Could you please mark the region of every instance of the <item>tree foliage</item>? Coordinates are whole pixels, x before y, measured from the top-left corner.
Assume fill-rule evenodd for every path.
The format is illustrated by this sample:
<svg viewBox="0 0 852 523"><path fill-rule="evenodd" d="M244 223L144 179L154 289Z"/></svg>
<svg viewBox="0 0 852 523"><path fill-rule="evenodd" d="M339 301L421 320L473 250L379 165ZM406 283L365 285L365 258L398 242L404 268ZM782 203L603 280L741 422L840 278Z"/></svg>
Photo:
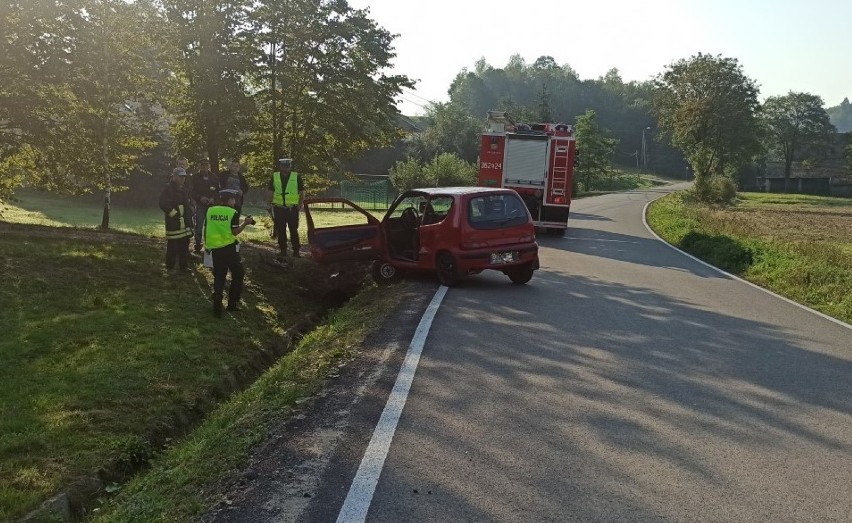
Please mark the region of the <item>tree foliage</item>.
<svg viewBox="0 0 852 523"><path fill-rule="evenodd" d="M574 123L576 115L582 115L588 109L595 110L598 123L609 130L616 143L612 163L627 166L633 163L637 151L641 148L642 129L657 125L650 106L653 89L651 82L624 82L617 69L612 69L599 79L582 80L568 64L558 64L551 56L541 56L530 64L517 54L503 68L490 65L483 58L476 62L472 70L464 69L457 75L449 89L450 105L477 123L483 122L487 111L491 109L506 111L518 122L540 122L544 121ZM682 155L665 143L648 145L649 165L654 171L680 175L683 169ZM441 144L464 143L465 137L452 127L447 127L435 133L445 136L435 142Z"/></svg>
<svg viewBox="0 0 852 523"><path fill-rule="evenodd" d="M179 156L207 155L216 168L222 156L248 156L266 177L273 157L283 152L296 158L301 172L327 173L368 147L386 144L398 136L395 100L402 88L414 85L405 75L385 75L393 57L393 35L377 25L366 10L353 10L345 0L9 0L0 13L0 54L0 197L22 182L50 189L88 190L113 186L156 142L173 142ZM170 124L156 128L158 114Z"/></svg>
<svg viewBox="0 0 852 523"><path fill-rule="evenodd" d="M176 119L172 129L179 155L194 157L204 153L216 171L223 156L237 157L246 150L244 139L251 126L255 106L245 81L260 58L260 51L256 49L250 23L252 2L248 0L161 0L167 23L168 42L173 51L169 66L174 75L167 107Z"/></svg>
<svg viewBox="0 0 852 523"><path fill-rule="evenodd" d="M297 159L303 172L322 173L340 168L342 163L369 148L387 145L399 135L395 100L403 87L413 87L413 82L405 75L387 75L383 71L389 68L394 57L392 42L395 36L376 24L365 10L355 10L342 0L270 0L258 10L254 26L264 55L253 77L262 114L256 122L253 147L257 151L265 150L271 156L277 151Z"/></svg>
<svg viewBox="0 0 852 523"><path fill-rule="evenodd" d="M684 154L695 172L697 194L701 194L712 186L708 183L713 176L732 175L760 152L760 127L757 115L759 109L758 88L754 81L747 77L736 59L699 53L687 59L682 59L672 64L656 78L653 108L662 130Z"/></svg>
<svg viewBox="0 0 852 523"><path fill-rule="evenodd" d="M425 164L412 157L396 163L390 170L390 182L400 192L420 187L439 187L472 186L476 184L478 177L478 173L476 165L465 161L452 153L442 153Z"/></svg>
<svg viewBox="0 0 852 523"><path fill-rule="evenodd" d="M827 110L831 123L836 127L838 132L844 133L848 132L852 132L852 105L847 97L837 106L829 108Z"/></svg>
<svg viewBox="0 0 852 523"><path fill-rule="evenodd" d="M789 180L793 161L802 157L813 160L823 155L830 144L836 130L830 122L821 97L807 93L791 92L786 95L769 97L763 105L762 117L767 129L767 149L777 153L784 163L785 190L789 190Z"/></svg>
<svg viewBox="0 0 852 523"><path fill-rule="evenodd" d="M608 172L612 171L611 159L618 140L607 137L607 132L598 124L596 111L589 109L582 115L577 117L575 126L578 151L581 151L581 161L579 166L576 170L576 179L585 191L600 187L602 181Z"/></svg>
<svg viewBox="0 0 852 523"><path fill-rule="evenodd" d="M431 108L427 115L428 127L426 131L416 137L413 146L417 158L422 162L428 162L443 153L452 153L467 162L471 163L475 162L479 154L480 138L484 124L483 116L476 118L467 114L458 104L452 103L446 104L437 104Z"/></svg>
<svg viewBox="0 0 852 523"><path fill-rule="evenodd" d="M162 77L150 66L158 57L156 42L149 27L158 25L158 13L148 1L126 2L122 0L78 0L74 2L55 0L29 0L10 3L1 15L5 38L0 38L0 51L4 57L0 65L0 145L0 172L7 190L20 182L59 191L78 192L106 189L104 225L108 226L109 194L114 186L121 187L122 180L143 154L155 145L156 119L151 93L158 92L157 83Z"/></svg>

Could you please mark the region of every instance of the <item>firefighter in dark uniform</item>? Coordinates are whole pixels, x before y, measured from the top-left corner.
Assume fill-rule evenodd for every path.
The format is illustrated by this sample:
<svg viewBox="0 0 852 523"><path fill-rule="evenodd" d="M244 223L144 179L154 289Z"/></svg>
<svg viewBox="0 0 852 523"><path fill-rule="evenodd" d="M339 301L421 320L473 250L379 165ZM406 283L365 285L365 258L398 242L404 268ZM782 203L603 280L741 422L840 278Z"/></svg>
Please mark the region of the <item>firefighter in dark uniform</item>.
<svg viewBox="0 0 852 523"><path fill-rule="evenodd" d="M299 215L304 194L304 184L301 176L296 172L292 170L292 159L283 158L279 160L279 170L273 173L269 188L273 191L272 202L272 208L275 233L278 240L281 257L287 257L287 229L289 228L291 245L294 257L299 257L300 241L298 232L299 222Z"/></svg>
<svg viewBox="0 0 852 523"><path fill-rule="evenodd" d="M247 226L255 223L251 216L246 216L241 225L239 221L240 215L236 208L239 191L230 189L223 189L220 193L220 203L209 208L206 215L204 244L206 249L210 250L212 255L214 280L213 291L213 312L216 317L221 317L223 295L226 278L229 270L231 274L231 284L229 289L227 311L238 311L243 286L244 270L239 252L239 241L237 237Z"/></svg>
<svg viewBox="0 0 852 523"><path fill-rule="evenodd" d="M186 171L182 168L178 167L173 170L169 181L161 193L159 200L159 206L165 214L165 228L167 244L165 265L167 270L172 271L177 263L181 272L192 272L188 265L188 251L190 238L193 234L192 227L191 208L184 187L187 176Z"/></svg>

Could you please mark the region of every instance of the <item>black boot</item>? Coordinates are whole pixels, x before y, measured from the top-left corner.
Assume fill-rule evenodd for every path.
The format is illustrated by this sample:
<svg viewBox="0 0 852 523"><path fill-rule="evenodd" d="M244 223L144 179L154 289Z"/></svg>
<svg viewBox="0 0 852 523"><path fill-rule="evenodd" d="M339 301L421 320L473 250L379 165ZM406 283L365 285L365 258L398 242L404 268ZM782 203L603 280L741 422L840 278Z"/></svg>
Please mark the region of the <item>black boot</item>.
<svg viewBox="0 0 852 523"><path fill-rule="evenodd" d="M233 302L229 301L228 305L226 310L233 312L242 310L240 306L238 300L237 302Z"/></svg>
<svg viewBox="0 0 852 523"><path fill-rule="evenodd" d="M218 318L222 316L222 312L223 308L222 303L222 298L214 295L213 298L213 312L214 316Z"/></svg>

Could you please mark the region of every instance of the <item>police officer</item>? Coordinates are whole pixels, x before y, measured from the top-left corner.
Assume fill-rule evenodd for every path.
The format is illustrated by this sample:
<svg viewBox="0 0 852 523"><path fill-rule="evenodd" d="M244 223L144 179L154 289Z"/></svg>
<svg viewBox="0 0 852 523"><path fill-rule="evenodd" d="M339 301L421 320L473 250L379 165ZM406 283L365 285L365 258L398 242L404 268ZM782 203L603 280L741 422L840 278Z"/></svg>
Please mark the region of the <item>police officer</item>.
<svg viewBox="0 0 852 523"><path fill-rule="evenodd" d="M296 172L292 170L292 159L283 158L278 161L279 170L273 173L269 188L273 191L272 202L273 219L275 231L278 240L281 257L287 257L287 229L289 228L291 245L294 257L299 257L300 241L298 232L299 222L299 214L304 194L304 184L301 176Z"/></svg>
<svg viewBox="0 0 852 523"><path fill-rule="evenodd" d="M246 216L242 223L239 222L240 214L236 209L239 191L232 189L221 189L220 194L220 204L212 206L207 211L205 226L205 235L204 246L212 252L214 283L212 299L214 316L220 317L222 313L222 304L225 281L229 270L231 274L231 284L229 289L227 311L240 311L239 304L243 285L244 271L239 252L239 241L237 237L247 226L256 223L251 216Z"/></svg>
<svg viewBox="0 0 852 523"><path fill-rule="evenodd" d="M190 207L184 187L187 175L183 168L177 167L173 170L169 181L163 189L159 199L159 206L165 215L165 228L167 244L165 265L167 270L173 270L177 261L181 272L191 272L188 266L188 257L189 239L192 235L192 224L190 214Z"/></svg>

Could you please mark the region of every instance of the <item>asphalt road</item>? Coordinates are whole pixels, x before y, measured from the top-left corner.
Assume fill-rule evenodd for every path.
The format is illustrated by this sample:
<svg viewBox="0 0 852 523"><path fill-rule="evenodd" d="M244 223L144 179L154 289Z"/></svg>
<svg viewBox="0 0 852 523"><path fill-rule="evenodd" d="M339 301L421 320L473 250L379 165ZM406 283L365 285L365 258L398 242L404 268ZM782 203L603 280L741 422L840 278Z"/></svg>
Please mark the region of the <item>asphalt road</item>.
<svg viewBox="0 0 852 523"><path fill-rule="evenodd" d="M574 201L570 229L564 238L540 238L542 267L527 286L512 285L503 275L483 273L448 291L436 314L367 514L367 521L852 521L852 330L702 265L655 239L642 223L642 207L661 193L650 189ZM375 400L353 410L351 427L333 456L306 510L267 516L272 520L332 521L336 518L383 404Z"/></svg>

